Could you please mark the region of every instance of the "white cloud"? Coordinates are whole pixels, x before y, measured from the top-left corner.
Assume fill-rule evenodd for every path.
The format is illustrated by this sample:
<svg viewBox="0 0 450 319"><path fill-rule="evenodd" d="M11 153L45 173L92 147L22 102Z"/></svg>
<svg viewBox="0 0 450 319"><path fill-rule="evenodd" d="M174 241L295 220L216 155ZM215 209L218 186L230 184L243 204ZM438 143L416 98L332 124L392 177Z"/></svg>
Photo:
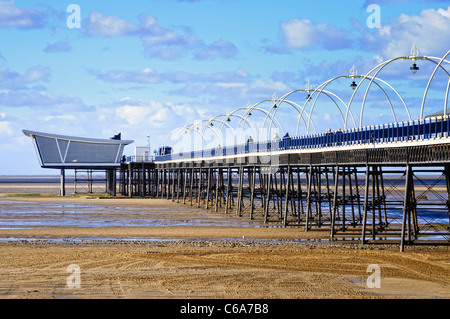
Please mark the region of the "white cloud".
<svg viewBox="0 0 450 319"><path fill-rule="evenodd" d="M19 7L15 5L14 1L0 1L0 27L12 27L22 29L26 29L37 28L42 26L44 22L45 16L42 12L30 9L19 8Z"/></svg>
<svg viewBox="0 0 450 319"><path fill-rule="evenodd" d="M138 106L126 105L121 107L116 110L116 115L120 118L125 120L128 124L133 125L139 125L145 123L143 122L148 122L148 120L152 112L153 111L149 108L142 106Z"/></svg>
<svg viewBox="0 0 450 319"><path fill-rule="evenodd" d="M47 81L50 76L50 71L48 68L40 66L36 66L28 69L24 74L20 74L16 72L11 70L4 66L0 66L0 89L24 89L29 84L35 83L41 81Z"/></svg>
<svg viewBox="0 0 450 319"><path fill-rule="evenodd" d="M401 14L397 17L387 24L382 24L380 29L377 29L374 34L370 34L362 29L364 33L361 39L361 46L370 48L382 55L384 59L394 58L395 57L409 55L411 49L414 43L419 48L421 55L431 55L440 57L450 49L450 38L447 31L450 30L450 6L446 9L426 9L421 11L419 15L411 15Z"/></svg>
<svg viewBox="0 0 450 319"><path fill-rule="evenodd" d="M308 19L293 19L286 22L281 23L281 31L283 39L283 43L281 45L269 46L265 47L267 51L282 53L286 52L286 50L298 49L302 50L317 49L337 50L352 47L352 41L346 31L331 24L323 23L316 24Z"/></svg>
<svg viewBox="0 0 450 319"><path fill-rule="evenodd" d="M0 121L0 133L2 136L7 135L5 136L9 136L13 135L13 130L10 123L7 121Z"/></svg>
<svg viewBox="0 0 450 319"><path fill-rule="evenodd" d="M229 58L235 57L238 51L237 47L233 43L226 41L216 41L211 44L207 46L199 52L195 57L200 60L211 59L216 57Z"/></svg>
<svg viewBox="0 0 450 319"><path fill-rule="evenodd" d="M206 59L210 59L218 57L223 58L230 58L236 55L237 49L231 42L225 41L216 41L209 45L206 45L196 37L188 27L166 28L160 25L155 17L149 14L140 14L138 23L129 22L115 15L108 16L101 12L91 12L85 24L87 34L94 36L106 36L110 37L125 36L136 36L140 39L146 50L146 54L150 56L165 60L170 60L194 51L194 57L201 60Z"/></svg>
<svg viewBox="0 0 450 319"><path fill-rule="evenodd" d="M50 44L49 43L43 51L47 53L56 53L67 52L71 50L71 46L70 46L69 42L63 41L57 41L57 42Z"/></svg>
<svg viewBox="0 0 450 319"><path fill-rule="evenodd" d="M107 16L101 12L91 12L87 20L87 30L88 34L92 35L113 36L121 36L135 33L140 29L137 25L126 21L122 19L115 15L111 16Z"/></svg>

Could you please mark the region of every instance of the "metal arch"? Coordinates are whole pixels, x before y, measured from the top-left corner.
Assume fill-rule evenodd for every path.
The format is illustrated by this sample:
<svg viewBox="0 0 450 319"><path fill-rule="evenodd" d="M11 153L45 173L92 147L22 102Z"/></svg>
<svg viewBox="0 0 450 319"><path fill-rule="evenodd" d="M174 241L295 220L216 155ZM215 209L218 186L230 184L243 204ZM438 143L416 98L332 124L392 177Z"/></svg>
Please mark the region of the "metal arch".
<svg viewBox="0 0 450 319"><path fill-rule="evenodd" d="M255 110L259 111L263 113L267 116L268 115L270 115L268 111L267 111L262 108L258 108L257 106L263 103L268 102L275 102L275 100L263 100L251 106L244 108L239 108L247 111L243 115L247 120L250 115L251 115L250 112L254 110ZM282 129L281 123L275 118L278 124L281 128ZM240 121L237 126L238 128L240 125ZM272 117L273 119L273 116ZM263 127L264 129L264 126Z"/></svg>
<svg viewBox="0 0 450 319"><path fill-rule="evenodd" d="M389 97L383 88L379 85L377 81L379 81L386 85L394 91L402 102L408 114L409 118L411 118L409 111L406 104L404 100L398 91L388 83L385 81L379 78L367 76L367 77L372 79L375 81L373 81L383 93L387 99L390 105L392 113L393 113L394 120L396 123L396 117L394 108L391 102ZM319 90L323 90L327 85L336 80L342 78L363 78L365 77L359 75L359 76L355 74L356 75L349 75L336 77L325 82L318 87L324 86ZM348 105L344 104L348 108L348 112L351 114L354 125L356 129L356 125L354 116L350 108L350 104ZM346 118L344 122L344 128L347 129L347 115ZM318 97L316 97L315 103ZM361 123L361 118L360 121Z"/></svg>
<svg viewBox="0 0 450 319"><path fill-rule="evenodd" d="M307 124L304 117L303 118L303 114L302 114L300 114L297 123L297 131L298 131L300 120L300 119L302 120L306 130ZM299 108L301 107L297 104L289 100L283 100L284 103L287 103L297 107ZM316 130L315 123L308 117L308 122L311 122L313 126L315 132ZM309 114L305 113L306 116L308 116L308 115ZM303 113L303 109L302 108L302 113ZM296 131L297 135L299 134Z"/></svg>
<svg viewBox="0 0 450 319"><path fill-rule="evenodd" d="M191 136L192 132L192 131L196 132L201 135L202 140L206 143L206 141L204 137L203 133L201 133L195 130L194 128L190 127L193 124L189 124L179 129L185 130L185 134L188 129L189 131L189 136ZM182 136L182 142L184 146L185 144L186 135ZM173 149L174 147L175 140L171 145ZM194 148L196 147L192 147ZM191 149L193 150L195 149ZM184 153L184 150L183 151Z"/></svg>
<svg viewBox="0 0 450 319"><path fill-rule="evenodd" d="M304 107L300 112L300 106L293 102L288 100L286 100L286 97L292 94L297 92L301 92L306 91L303 89L299 89L301 90L296 90L288 93L283 96L279 99L277 100L273 100L275 101L274 105L270 108L264 120L264 128L269 114L271 114L272 110L275 109L274 113L273 114L271 125L269 126L268 137L269 141L271 138L271 130L273 122L273 118L275 118L276 113L281 103L286 103L290 105L297 111L299 115L299 122L300 118L305 122L303 118L303 113ZM306 127L306 122L305 125Z"/></svg>
<svg viewBox="0 0 450 319"><path fill-rule="evenodd" d="M318 96L323 93L324 94L331 99L336 106L339 111L339 112L341 115L343 123L344 125L345 120L344 115L341 110L338 104L330 95L332 95L336 98L340 100L343 105L347 108L347 106L343 100L340 97L333 93L322 89L318 95L317 96L310 110L309 119L308 125L306 129L307 134L309 134L309 125L311 121L312 123L311 117L312 119L312 113L314 109ZM355 125L356 127L356 123L353 114L351 114ZM298 134L299 124L297 127L297 136ZM315 93L314 91L313 94Z"/></svg>
<svg viewBox="0 0 450 319"><path fill-rule="evenodd" d="M235 132L234 131L232 126L228 124L223 121L216 119L216 117L214 117L208 120L203 120L202 122L204 122L206 121L207 124L206 125L210 126L214 123L211 122L218 122L223 125L224 123L227 127L227 128L231 130L231 132L233 135L234 140L236 140ZM220 138L224 137L223 136L222 133L218 130L216 130L217 134L220 134ZM220 142L219 144L216 146L220 146Z"/></svg>
<svg viewBox="0 0 450 319"><path fill-rule="evenodd" d="M422 102L420 116L420 120L424 119L423 118L423 114L424 106L426 98L431 82L440 66L441 66L442 62L447 61L445 62L450 63L445 59L450 53L450 51L448 51L442 58L437 65L434 70L431 76L430 77L425 90ZM444 106L444 115L446 115L446 108L448 96L449 87L450 83L450 78L447 87L446 94L446 98ZM447 75L449 75L448 72Z"/></svg>
<svg viewBox="0 0 450 319"><path fill-rule="evenodd" d="M371 73L377 69L379 69L371 79L368 88L369 90L371 84L378 73L387 65L395 61L400 59L405 60L410 58L408 57L398 57L383 62L379 64L373 68L367 73L366 74L358 84L353 93L349 102L348 106L348 110L350 109L352 103L354 98L362 83L368 78ZM365 99L367 95L368 91L367 89L365 94L360 117L360 128L362 125L362 117ZM345 125L345 128L347 128L348 115L348 111L347 110ZM409 111L408 109L408 113L409 115Z"/></svg>
<svg viewBox="0 0 450 319"><path fill-rule="evenodd" d="M255 110L261 112L267 116L270 116L269 112L261 108L259 108L256 106L265 102L274 102L274 100L263 100L265 101L261 101L254 105L250 107L244 108L239 108L246 111L243 116L244 116L247 120L250 115L251 111ZM271 121L276 120L277 124L278 124L277 128L280 127L282 131L283 132L284 132L283 128L281 124L278 120L278 119L273 116L271 116ZM242 118L238 123L236 127L237 129L240 127L242 120ZM265 126L265 122L263 125L263 130ZM258 140L260 140L259 137L259 133L258 136Z"/></svg>
<svg viewBox="0 0 450 319"><path fill-rule="evenodd" d="M312 94L316 93L314 92L319 92L315 98L311 110L310 118L312 114L312 109L313 109L318 98L322 92L326 87L329 84L334 81L341 78L348 78L352 76L343 75L341 76L335 77L326 81L321 84L314 90ZM346 107L347 109L346 116L348 111L349 112L350 112L354 122L355 122L354 116L352 112L350 111L349 110L349 106L345 103L336 95ZM307 133L308 135L309 133L309 124L308 122ZM343 120L344 124L345 129L346 127L346 120ZM337 105L335 101L332 98L333 102ZM305 102L305 107L306 105L306 104L309 100L308 98L307 102ZM338 108L340 111L339 107Z"/></svg>
<svg viewBox="0 0 450 319"><path fill-rule="evenodd" d="M201 133L195 129L199 127L197 126L203 126L204 128L208 128L212 130L214 134L216 141L220 140L219 139L217 132L208 125L202 123L203 121L200 122L191 124L190 125L186 127L186 129L190 129L192 133L192 131L199 133L201 136L203 141L206 143L206 139L204 137L204 131L203 129ZM193 127L188 127L191 126Z"/></svg>
<svg viewBox="0 0 450 319"><path fill-rule="evenodd" d="M444 118L447 114L447 110L448 98L450 87L450 78L449 78L446 91L446 95L444 105Z"/></svg>
<svg viewBox="0 0 450 319"><path fill-rule="evenodd" d="M187 128L187 125L183 127L179 127L174 129L170 132L169 133L166 137L164 141L164 145L163 146L167 145L167 142L169 138L170 137L176 132L180 130L185 129L186 126ZM173 143L171 145L173 148Z"/></svg>
<svg viewBox="0 0 450 319"><path fill-rule="evenodd" d="M221 121L223 123L219 124L219 127L223 125L224 125L224 123L230 116L240 118L238 119L243 119L252 130L255 134L255 130L257 131L256 127L252 123L245 119L244 118L242 115L234 114L237 110L235 110L231 112L226 114L219 115L214 118L221 116L228 118ZM234 134L234 137L237 138L237 136L238 135ZM235 130L236 132L236 128L234 128ZM236 141L235 139L235 143L236 145ZM257 133L256 134L255 136L257 136Z"/></svg>
<svg viewBox="0 0 450 319"><path fill-rule="evenodd" d="M223 120L216 119L219 117L226 117L227 115L222 114L220 115L214 116L214 117L208 120L207 119L207 123L210 123L214 121L219 122L219 127L218 125L217 131L220 132L221 127L224 126L231 131L234 141L236 141L236 135L234 131L234 128L229 124L227 124L225 119Z"/></svg>
<svg viewBox="0 0 450 319"><path fill-rule="evenodd" d="M363 101L361 108L360 121L360 127L362 127L362 120L365 103L370 87L376 77L381 71L385 67L389 64L397 60L426 60L435 63L437 63L431 59L435 57L417 56L407 56L403 57L397 57L381 63L368 72L364 77L362 81L358 84L352 97L349 103L349 109L357 90L359 89L360 85L366 78L370 78L369 74L376 70L377 70L374 75L371 79L365 93ZM421 114L420 119L423 119L423 109L425 98L426 93L425 93L421 109ZM448 54L448 52L437 66L434 73L436 72L443 60L445 60L448 64L449 62L444 59ZM405 104L406 109L411 122L411 116L409 110ZM446 73L450 76L448 72L442 67ZM427 91L431 80L430 80L427 86ZM347 121L347 116L346 119Z"/></svg>
<svg viewBox="0 0 450 319"><path fill-rule="evenodd" d="M299 111L301 108L298 104L292 101L284 99L285 100L282 100L276 108L277 109L281 103L286 103L290 105L295 108L299 115L297 123L299 124L300 120L302 120L306 129L307 124L304 117L303 116L303 109L300 111ZM275 103L269 111L268 114L270 114L270 113L275 106L276 104L279 100L269 100ZM271 120L271 128L273 125L273 118L277 119L276 118L275 115L276 113L276 109ZM265 127L267 119L267 117L266 116L264 123L264 127ZM314 122L310 121L313 123L313 124L315 130L315 127ZM305 113L306 117L307 116L309 115ZM269 137L270 139L270 135L269 133ZM269 131L271 130L270 128ZM284 134L284 129L283 132Z"/></svg>
<svg viewBox="0 0 450 319"><path fill-rule="evenodd" d="M204 131L200 132L197 130L195 130L196 126L201 125L205 127L207 126L204 124L199 123L195 124L189 124L182 127L177 128L170 132L167 136L164 142L165 146L166 145L169 138L172 135L178 131L183 130L189 130L191 135L192 131L197 132L201 137L203 141L203 142L207 143L206 142L203 132ZM175 141L173 140L172 144L171 142L171 146L173 149ZM218 137L215 131L213 130L216 139L216 141ZM184 136L183 136L182 141L183 145L186 137Z"/></svg>

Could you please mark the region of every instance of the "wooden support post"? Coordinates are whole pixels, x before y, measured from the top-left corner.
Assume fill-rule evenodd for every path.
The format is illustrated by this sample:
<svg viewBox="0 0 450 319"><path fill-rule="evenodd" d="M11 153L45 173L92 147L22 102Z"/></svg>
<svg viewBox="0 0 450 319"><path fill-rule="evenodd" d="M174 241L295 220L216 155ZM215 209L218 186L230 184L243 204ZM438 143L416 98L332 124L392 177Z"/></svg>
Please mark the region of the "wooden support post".
<svg viewBox="0 0 450 319"><path fill-rule="evenodd" d="M241 217L242 215L243 194L243 183L244 177L243 179L244 172L244 168L245 167L241 166L239 168L239 175L238 194L238 200L236 212L236 216L237 216Z"/></svg>
<svg viewBox="0 0 450 319"><path fill-rule="evenodd" d="M342 217L341 222L342 220L342 225L341 229L344 233L346 229L345 225L346 223L346 177L345 166L343 166L342 169L342 195L341 199L342 209ZM337 171L339 170L337 167Z"/></svg>
<svg viewBox="0 0 450 319"><path fill-rule="evenodd" d="M331 225L331 239L334 239L335 232L334 230L335 226L336 214L338 207L338 190L339 170L339 166L336 166L335 177L334 181L335 183L334 189L333 204L332 214Z"/></svg>
<svg viewBox="0 0 450 319"><path fill-rule="evenodd" d="M254 218L253 213L254 215L254 200L255 196L256 178L256 168L257 167L253 166L251 174L251 182L249 179L250 195L250 219L252 219Z"/></svg>
<svg viewBox="0 0 450 319"><path fill-rule="evenodd" d="M206 210L210 209L209 208L210 188L211 190L211 168L208 168L207 171L207 183L206 200Z"/></svg>
<svg viewBox="0 0 450 319"><path fill-rule="evenodd" d="M309 170L309 174L307 184L307 209L306 218L305 231L308 231L309 229L309 224L312 212L311 211L311 192L313 173L313 169L312 165L310 165Z"/></svg>
<svg viewBox="0 0 450 319"><path fill-rule="evenodd" d="M411 165L407 163L406 168L406 174L405 189L404 200L403 211L402 226L401 235L400 252L404 252L405 239L405 235L407 224L407 218L409 221L410 215L411 194L412 178L412 172ZM409 234L409 230L408 228L408 232Z"/></svg>
<svg viewBox="0 0 450 319"><path fill-rule="evenodd" d="M228 214L231 203L231 199L230 196L232 196L232 189L231 191L232 185L232 172L230 166L227 170L227 182L226 197L226 201L225 214Z"/></svg>
<svg viewBox="0 0 450 319"><path fill-rule="evenodd" d="M194 180L194 176L195 170L193 167L191 170L191 174L190 179L191 177L190 184L190 206L193 206L193 194Z"/></svg>
<svg viewBox="0 0 450 319"><path fill-rule="evenodd" d="M365 239L366 231L367 220L368 202L369 188L370 170L370 166L366 164L365 184L364 196L363 223L362 230L361 243L364 244L366 243Z"/></svg>
<svg viewBox="0 0 450 319"><path fill-rule="evenodd" d="M132 165L130 161L128 164L128 196L131 197L132 197L133 193L132 185L133 181L132 182L133 176Z"/></svg>
<svg viewBox="0 0 450 319"><path fill-rule="evenodd" d="M270 193L271 188L272 178L272 174L269 169L268 174L268 175L266 178L266 192L264 208L264 223L266 223L268 222L269 212L270 201L271 191Z"/></svg>
<svg viewBox="0 0 450 319"><path fill-rule="evenodd" d="M283 218L283 227L286 227L287 225L288 210L289 204L289 197L290 181L291 167L292 166L288 165L287 170L287 180L285 181L286 185L285 200L285 204Z"/></svg>
<svg viewBox="0 0 450 319"><path fill-rule="evenodd" d="M58 195L63 196L67 195L66 194L65 187L65 169L61 169L60 176L60 194Z"/></svg>
<svg viewBox="0 0 450 319"><path fill-rule="evenodd" d="M446 164L445 166L444 173L446 181L447 197L447 203L446 201L447 207L447 213L449 217L449 222L448 229L450 229L450 164Z"/></svg>
<svg viewBox="0 0 450 319"><path fill-rule="evenodd" d="M223 173L221 168L218 167L216 173L215 198L214 204L215 206L215 212L218 212L219 203L219 199L222 197L219 197L219 193L221 189L221 182L222 176L221 178L222 173Z"/></svg>

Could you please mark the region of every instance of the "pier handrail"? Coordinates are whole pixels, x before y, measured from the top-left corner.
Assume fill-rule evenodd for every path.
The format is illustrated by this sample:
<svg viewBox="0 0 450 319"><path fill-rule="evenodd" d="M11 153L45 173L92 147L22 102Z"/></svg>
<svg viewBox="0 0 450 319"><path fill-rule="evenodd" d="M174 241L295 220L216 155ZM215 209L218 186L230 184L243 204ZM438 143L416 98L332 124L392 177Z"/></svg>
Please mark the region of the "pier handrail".
<svg viewBox="0 0 450 319"><path fill-rule="evenodd" d="M306 135L294 136L287 139L280 139L276 141L262 141L194 151L177 153L177 152L167 155L159 156L155 156L153 160L159 162L180 159L206 158L220 156L238 155L252 153L266 153L275 151L317 149L354 145L403 142L421 140L432 139L440 137L446 137L450 132L450 116L440 116L404 122L367 126L360 128Z"/></svg>

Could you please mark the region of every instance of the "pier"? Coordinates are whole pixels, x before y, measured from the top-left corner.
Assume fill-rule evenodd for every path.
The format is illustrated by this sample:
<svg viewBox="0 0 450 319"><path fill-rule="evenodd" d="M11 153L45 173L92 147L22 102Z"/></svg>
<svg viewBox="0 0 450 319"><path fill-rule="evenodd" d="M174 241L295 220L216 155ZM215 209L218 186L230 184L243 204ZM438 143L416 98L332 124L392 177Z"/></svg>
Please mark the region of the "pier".
<svg viewBox="0 0 450 319"><path fill-rule="evenodd" d="M73 138L53 136L58 150L53 146L53 164L46 164L48 168L102 169L107 171L107 193L117 195L128 197L161 198L240 218L263 221L267 227L296 227L305 231L317 230L329 232L331 240L352 239L362 243L399 243L401 252L408 245L424 243L446 245L450 242L450 119L447 108L450 83L450 76L445 68L450 51L442 58L420 56L414 46L410 56L399 57L381 63L364 75L358 75L353 67L350 74L335 77L314 88L308 83L307 87L223 114L176 129L169 133L157 156L121 158L123 146L133 141L91 141L105 152L107 144L109 160L95 158L91 163L67 162L70 143L61 151L61 139L77 140ZM413 61L414 73L418 71L417 61L432 63L435 67L424 90L422 103L415 106L417 117L397 90L379 77L380 72L391 63L409 60ZM332 101L339 112L342 128L325 132L316 132L312 112L320 106L318 99L321 95ZM392 122L363 126L364 112L371 89L380 91L385 100L385 106L392 114ZM448 83L442 102L442 111L426 116L426 98L437 71L445 73ZM332 82L350 79L352 93L348 103L327 88ZM282 108L291 110L293 118L298 118L295 133L291 137L283 127L287 124L278 118L277 111ZM34 137L41 161L45 163L41 147L50 145L38 140L40 134L25 133ZM406 120L398 121L399 107L406 115ZM262 120L258 122L254 119L255 113L262 114ZM295 102L300 94L306 95L306 100ZM355 108L358 92L362 94ZM394 96L399 103L394 105Z"/></svg>

